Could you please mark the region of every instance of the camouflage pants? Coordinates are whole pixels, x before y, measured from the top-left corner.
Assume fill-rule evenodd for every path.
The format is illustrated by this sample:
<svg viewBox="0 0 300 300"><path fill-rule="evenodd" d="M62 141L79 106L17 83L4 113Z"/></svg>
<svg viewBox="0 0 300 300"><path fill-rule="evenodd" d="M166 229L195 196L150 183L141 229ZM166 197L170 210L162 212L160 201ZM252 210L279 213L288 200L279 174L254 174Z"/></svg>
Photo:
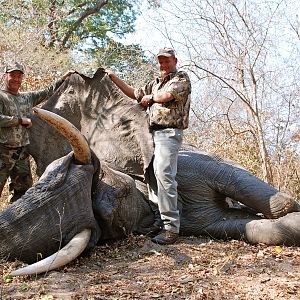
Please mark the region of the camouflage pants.
<svg viewBox="0 0 300 300"><path fill-rule="evenodd" d="M9 190L14 192L14 194L23 195L26 191L26 190L32 186L32 178L30 166L29 156L26 150L26 147L12 148L4 146L0 144L0 195L9 176L11 180L9 186Z"/></svg>

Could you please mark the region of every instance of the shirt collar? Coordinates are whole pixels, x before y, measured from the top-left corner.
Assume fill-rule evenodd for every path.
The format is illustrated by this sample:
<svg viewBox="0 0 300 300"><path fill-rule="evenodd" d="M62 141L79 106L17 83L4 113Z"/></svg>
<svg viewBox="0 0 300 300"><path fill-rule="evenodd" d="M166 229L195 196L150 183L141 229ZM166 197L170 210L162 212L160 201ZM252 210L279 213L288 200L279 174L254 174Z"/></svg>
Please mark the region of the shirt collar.
<svg viewBox="0 0 300 300"><path fill-rule="evenodd" d="M162 82L164 81L166 82L170 80L176 75L177 71L177 68L174 72L170 72L164 79L163 81L161 76L160 78L160 76L156 78L156 83Z"/></svg>

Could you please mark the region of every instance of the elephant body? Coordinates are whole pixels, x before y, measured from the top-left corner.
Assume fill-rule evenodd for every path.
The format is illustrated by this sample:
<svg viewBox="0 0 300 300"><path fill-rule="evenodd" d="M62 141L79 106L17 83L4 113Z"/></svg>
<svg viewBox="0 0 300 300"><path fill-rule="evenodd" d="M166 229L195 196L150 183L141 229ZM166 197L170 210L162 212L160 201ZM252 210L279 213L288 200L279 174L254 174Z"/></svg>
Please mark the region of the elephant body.
<svg viewBox="0 0 300 300"><path fill-rule="evenodd" d="M33 126L30 131L31 144L29 150L37 164L37 173L42 176L37 184L33 187L19 200L0 213L0 256L11 259L16 258L29 262L36 260L38 253L47 256L66 244L80 229L89 228L93 231L89 247L109 239L119 239L149 226L154 222L154 213L149 203L145 181L145 175L153 157L153 145L152 136L148 126L147 115L143 108L120 93L101 68L91 78L78 74L72 75L45 104L43 108L63 117L72 123L86 139L95 156L91 164L83 165L74 162L69 143L61 134L36 116L32 116ZM297 201L288 195L279 191L256 177L236 163L194 149L184 148L179 152L177 177L181 223L180 235L204 235L219 239L242 239L250 243L300 245L300 207ZM242 204L238 209L228 205L228 198Z"/></svg>

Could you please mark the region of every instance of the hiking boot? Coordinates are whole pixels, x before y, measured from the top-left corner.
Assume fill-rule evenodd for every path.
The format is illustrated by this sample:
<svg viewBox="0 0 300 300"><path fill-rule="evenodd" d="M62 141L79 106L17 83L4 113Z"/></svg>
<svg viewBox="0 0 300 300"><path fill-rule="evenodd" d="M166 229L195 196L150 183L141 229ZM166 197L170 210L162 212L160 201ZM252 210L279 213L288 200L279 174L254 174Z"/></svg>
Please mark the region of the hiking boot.
<svg viewBox="0 0 300 300"><path fill-rule="evenodd" d="M151 239L152 242L162 245L166 245L175 243L178 238L179 234L174 232L170 231L164 229L164 230L161 231L161 233Z"/></svg>
<svg viewBox="0 0 300 300"><path fill-rule="evenodd" d="M135 233L140 234L146 235L152 237L156 236L163 228L163 224L157 223L155 221L155 223L148 227L139 227L136 231Z"/></svg>

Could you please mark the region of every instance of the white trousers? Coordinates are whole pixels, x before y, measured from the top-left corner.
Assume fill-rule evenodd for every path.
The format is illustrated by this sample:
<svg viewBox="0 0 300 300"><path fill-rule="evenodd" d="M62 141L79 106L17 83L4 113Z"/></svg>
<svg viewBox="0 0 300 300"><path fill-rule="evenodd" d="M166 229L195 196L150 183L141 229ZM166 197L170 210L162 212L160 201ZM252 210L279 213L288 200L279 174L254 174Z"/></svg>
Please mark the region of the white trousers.
<svg viewBox="0 0 300 300"><path fill-rule="evenodd" d="M177 205L177 183L175 178L177 173L177 167L178 155L183 139L183 131L179 129L167 128L168 129L157 130L153 131L154 145L155 145L153 163L153 170L149 169L149 181L148 185L149 199L153 202L158 205L159 212L165 229L174 232L179 233L180 223L180 217Z"/></svg>

